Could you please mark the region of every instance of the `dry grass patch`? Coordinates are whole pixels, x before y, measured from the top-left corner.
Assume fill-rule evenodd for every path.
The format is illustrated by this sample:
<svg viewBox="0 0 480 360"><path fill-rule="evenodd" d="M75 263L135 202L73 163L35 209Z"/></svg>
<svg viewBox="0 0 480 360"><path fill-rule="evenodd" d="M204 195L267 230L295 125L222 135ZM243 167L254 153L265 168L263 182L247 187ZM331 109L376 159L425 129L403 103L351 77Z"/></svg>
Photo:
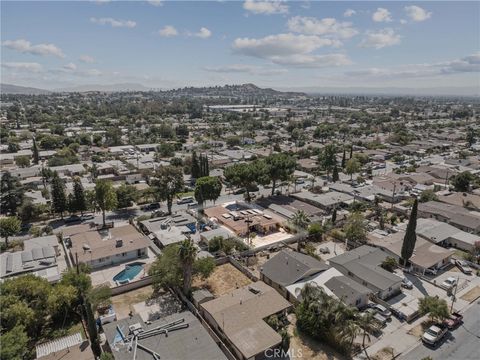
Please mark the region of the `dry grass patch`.
<svg viewBox="0 0 480 360"><path fill-rule="evenodd" d="M372 360L391 360L395 358L394 353L394 349L390 347L385 347L372 356L371 357Z"/></svg>
<svg viewBox="0 0 480 360"><path fill-rule="evenodd" d="M193 287L198 288L207 288L213 295L217 297L230 292L238 288L243 287L253 282L248 277L229 263L216 267L213 273L205 280L196 277L193 282Z"/></svg>
<svg viewBox="0 0 480 360"><path fill-rule="evenodd" d="M480 286L477 286L473 288L460 297L461 299L466 301L468 302L472 302L476 300L476 299L480 297Z"/></svg>
<svg viewBox="0 0 480 360"><path fill-rule="evenodd" d="M141 288L130 291L126 293L114 296L111 299L112 304L115 311L118 319L127 318L130 311L134 312L133 305L140 302L144 301L148 299L152 296L153 292L152 286L148 286Z"/></svg>

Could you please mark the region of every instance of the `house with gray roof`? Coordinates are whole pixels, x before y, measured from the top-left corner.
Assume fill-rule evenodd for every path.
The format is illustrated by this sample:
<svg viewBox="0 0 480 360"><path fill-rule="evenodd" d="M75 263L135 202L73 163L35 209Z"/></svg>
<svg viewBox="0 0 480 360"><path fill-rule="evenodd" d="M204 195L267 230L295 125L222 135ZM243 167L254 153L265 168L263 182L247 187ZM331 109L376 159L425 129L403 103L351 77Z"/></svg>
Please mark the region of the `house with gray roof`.
<svg viewBox="0 0 480 360"><path fill-rule="evenodd" d="M195 360L199 359L220 360L226 360L227 358L197 318L187 310L167 316L155 321L145 323L138 314L103 326L107 341L115 360L154 360L158 359L167 360ZM129 342L136 335L137 340Z"/></svg>
<svg viewBox="0 0 480 360"><path fill-rule="evenodd" d="M480 212L470 211L466 209L462 206L444 203L437 201L431 201L424 203L420 203L418 207L418 217L430 218L450 224L463 231L474 234L480 234Z"/></svg>
<svg viewBox="0 0 480 360"><path fill-rule="evenodd" d="M275 289L289 300L289 294L285 287L328 269L328 265L324 262L305 254L290 250L283 250L267 261L262 267L260 273L260 279Z"/></svg>
<svg viewBox="0 0 480 360"><path fill-rule="evenodd" d="M372 247L367 245L362 246L329 259L329 263L343 274L351 278L362 285L372 290L373 293L381 299L386 299L400 292L401 290L401 278L387 271L380 266L389 254L381 249Z"/></svg>

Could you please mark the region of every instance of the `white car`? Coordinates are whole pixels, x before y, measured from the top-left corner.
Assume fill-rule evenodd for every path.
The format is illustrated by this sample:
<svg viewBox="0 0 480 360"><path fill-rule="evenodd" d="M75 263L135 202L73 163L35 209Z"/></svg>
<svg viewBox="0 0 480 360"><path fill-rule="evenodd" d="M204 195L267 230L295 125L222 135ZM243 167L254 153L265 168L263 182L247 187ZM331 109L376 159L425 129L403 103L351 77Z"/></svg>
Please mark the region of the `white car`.
<svg viewBox="0 0 480 360"><path fill-rule="evenodd" d="M426 330L422 337L422 341L427 344L430 345L435 345L445 336L448 331L448 328L444 326L438 325L432 325L431 327Z"/></svg>
<svg viewBox="0 0 480 360"><path fill-rule="evenodd" d="M410 280L405 277L402 280L401 286L407 289L413 289L413 284Z"/></svg>
<svg viewBox="0 0 480 360"><path fill-rule="evenodd" d="M453 277L448 277L442 284L442 286L447 287L445 288L450 289L457 285L457 280Z"/></svg>
<svg viewBox="0 0 480 360"><path fill-rule="evenodd" d="M376 311L378 313L383 316L387 318L390 318L392 315L391 311L386 308L385 306L378 304L371 304L370 307Z"/></svg>

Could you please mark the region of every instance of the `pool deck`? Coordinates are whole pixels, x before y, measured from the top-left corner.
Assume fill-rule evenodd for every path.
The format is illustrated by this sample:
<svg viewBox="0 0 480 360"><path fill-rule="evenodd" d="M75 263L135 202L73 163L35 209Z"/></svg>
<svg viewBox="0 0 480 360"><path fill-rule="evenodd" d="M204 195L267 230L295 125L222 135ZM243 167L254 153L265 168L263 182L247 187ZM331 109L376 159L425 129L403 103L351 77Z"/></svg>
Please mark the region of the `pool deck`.
<svg viewBox="0 0 480 360"><path fill-rule="evenodd" d="M152 263L156 258L156 257L152 250L149 247L147 257L134 259L130 261L113 266L93 271L90 275L92 282L92 286L107 285L112 288L118 286L112 278L126 268L124 267L129 264L141 262L147 264ZM134 281L139 279L146 275L145 270L143 270L132 280Z"/></svg>

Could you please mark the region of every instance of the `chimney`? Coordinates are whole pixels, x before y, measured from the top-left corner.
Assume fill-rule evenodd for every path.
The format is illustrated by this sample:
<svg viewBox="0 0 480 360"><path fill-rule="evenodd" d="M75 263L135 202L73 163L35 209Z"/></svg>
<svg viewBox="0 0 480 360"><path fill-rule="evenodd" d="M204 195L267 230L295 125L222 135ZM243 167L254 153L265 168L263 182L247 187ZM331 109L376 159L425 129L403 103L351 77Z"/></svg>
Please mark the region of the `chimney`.
<svg viewBox="0 0 480 360"><path fill-rule="evenodd" d="M117 247L122 247L123 245L123 240L121 239L116 239L116 247L119 248Z"/></svg>

